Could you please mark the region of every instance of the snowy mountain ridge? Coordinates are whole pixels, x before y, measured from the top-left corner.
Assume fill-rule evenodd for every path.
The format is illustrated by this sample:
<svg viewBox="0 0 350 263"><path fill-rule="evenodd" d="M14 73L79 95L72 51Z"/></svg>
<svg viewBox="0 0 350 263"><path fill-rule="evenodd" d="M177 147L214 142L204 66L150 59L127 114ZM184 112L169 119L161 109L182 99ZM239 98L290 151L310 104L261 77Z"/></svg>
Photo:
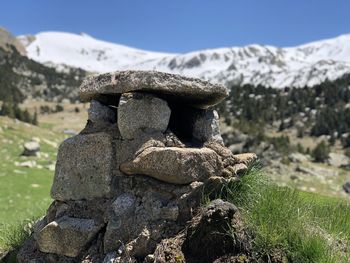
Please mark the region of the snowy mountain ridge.
<svg viewBox="0 0 350 263"><path fill-rule="evenodd" d="M246 84L270 86L276 88L313 86L323 82L327 79L331 81L350 73L350 34L330 39L318 41L299 46L282 48L265 45L251 45L240 47L223 48L203 50L182 54L170 54L146 51L104 41L98 40L85 34L80 35L60 32L45 32L32 36L22 36L18 37L25 47L29 58L41 63L57 67L64 65L72 67L78 67L91 72L104 72L131 69L156 70L196 77L225 84L230 83L241 85Z"/></svg>

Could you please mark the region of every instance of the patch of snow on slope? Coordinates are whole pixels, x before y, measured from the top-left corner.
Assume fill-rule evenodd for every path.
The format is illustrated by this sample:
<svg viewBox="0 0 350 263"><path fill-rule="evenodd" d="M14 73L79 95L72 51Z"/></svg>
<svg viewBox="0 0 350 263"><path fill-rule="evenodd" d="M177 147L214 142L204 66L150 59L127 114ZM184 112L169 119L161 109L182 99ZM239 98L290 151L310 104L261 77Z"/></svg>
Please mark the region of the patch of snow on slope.
<svg viewBox="0 0 350 263"><path fill-rule="evenodd" d="M25 36L18 37L26 47L28 53L28 57L38 62L43 63L51 62L57 64L64 64L75 67L79 67L87 71L106 72L120 69L129 64L134 63L138 63L142 61L166 56L167 54L152 52L148 52L95 39L88 35L84 34L80 35L60 32L46 32L37 34L32 42L28 43Z"/></svg>

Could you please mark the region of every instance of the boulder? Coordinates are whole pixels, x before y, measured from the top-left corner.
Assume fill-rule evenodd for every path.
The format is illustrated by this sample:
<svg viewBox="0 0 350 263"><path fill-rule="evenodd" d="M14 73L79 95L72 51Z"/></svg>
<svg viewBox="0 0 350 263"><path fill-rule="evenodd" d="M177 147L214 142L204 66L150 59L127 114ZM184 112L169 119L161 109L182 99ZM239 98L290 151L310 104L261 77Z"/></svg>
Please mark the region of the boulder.
<svg viewBox="0 0 350 263"><path fill-rule="evenodd" d="M194 113L193 126L193 137L201 142L205 142L211 140L215 140L223 144L223 140L220 134L219 117L218 113L214 110L199 110Z"/></svg>
<svg viewBox="0 0 350 263"><path fill-rule="evenodd" d="M294 152L296 153L290 153L288 157L291 162L297 163L301 163L305 162L310 161L310 158L306 155L300 153Z"/></svg>
<svg viewBox="0 0 350 263"><path fill-rule="evenodd" d="M99 102L93 99L90 103L90 107L88 110L88 119L93 122L96 123L102 122L103 123L115 123L116 121L116 116L115 111L111 108L107 106L106 106Z"/></svg>
<svg viewBox="0 0 350 263"><path fill-rule="evenodd" d="M343 190L348 194L350 194L350 181L347 181L347 182L343 184Z"/></svg>
<svg viewBox="0 0 350 263"><path fill-rule="evenodd" d="M90 242L103 226L104 225L98 224L92 219L81 219L64 216L52 222L47 225L38 233L37 238L37 243L41 252L49 253L53 253L70 257L74 257L78 256L85 247Z"/></svg>
<svg viewBox="0 0 350 263"><path fill-rule="evenodd" d="M134 91L151 92L155 94L158 94L170 100L180 101L181 103L185 103L193 107L205 109L218 103L228 96L228 90L223 86L217 84L213 84L199 79L186 77L178 75L154 71L133 71L119 71L112 73L105 73L93 76L90 76L85 79L80 87L79 93L82 100L87 101L96 98L104 94L121 94Z"/></svg>
<svg viewBox="0 0 350 263"><path fill-rule="evenodd" d="M117 170L112 140L112 136L106 133L95 133L97 134L78 135L64 141L59 148L58 153L54 180L51 191L51 197L56 200L76 200L85 199L90 200L96 198L111 196L112 179L114 171Z"/></svg>
<svg viewBox="0 0 350 263"><path fill-rule="evenodd" d="M206 148L188 148L166 147L149 147L139 154L133 161L121 164L120 168L122 172L131 175L139 174L146 175L165 182L176 184L188 184L195 181L204 181L212 176L221 175L223 169L223 165L220 158L213 150Z"/></svg>
<svg viewBox="0 0 350 263"><path fill-rule="evenodd" d="M35 141L31 141L24 144L24 150L22 154L24 156L39 156L40 152L40 146L39 142Z"/></svg>
<svg viewBox="0 0 350 263"><path fill-rule="evenodd" d="M121 96L118 108L118 125L121 136L125 139L133 139L139 136L143 133L165 132L168 126L171 112L166 101L149 94L137 93L126 93Z"/></svg>
<svg viewBox="0 0 350 263"><path fill-rule="evenodd" d="M336 167L344 167L350 164L350 158L343 154L337 153L330 153L327 161L329 165Z"/></svg>

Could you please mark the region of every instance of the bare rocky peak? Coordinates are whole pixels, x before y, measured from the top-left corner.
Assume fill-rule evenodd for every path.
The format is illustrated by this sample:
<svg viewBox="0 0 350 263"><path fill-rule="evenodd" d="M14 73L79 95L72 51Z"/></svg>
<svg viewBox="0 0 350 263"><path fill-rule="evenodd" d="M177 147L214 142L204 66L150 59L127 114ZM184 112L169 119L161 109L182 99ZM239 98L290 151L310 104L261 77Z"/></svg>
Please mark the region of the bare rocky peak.
<svg viewBox="0 0 350 263"><path fill-rule="evenodd" d="M27 53L25 48L17 38L13 36L10 32L5 29L1 27L0 28L0 47L7 51L11 52L12 51L11 46L15 47L18 52L22 55L26 55Z"/></svg>

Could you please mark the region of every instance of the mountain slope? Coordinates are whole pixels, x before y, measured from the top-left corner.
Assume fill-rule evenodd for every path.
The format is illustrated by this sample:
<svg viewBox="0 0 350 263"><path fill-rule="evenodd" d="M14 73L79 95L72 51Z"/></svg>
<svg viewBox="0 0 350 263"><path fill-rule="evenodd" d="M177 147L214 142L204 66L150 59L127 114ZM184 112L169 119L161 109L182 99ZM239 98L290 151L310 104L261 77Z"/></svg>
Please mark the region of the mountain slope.
<svg viewBox="0 0 350 263"><path fill-rule="evenodd" d="M31 37L25 36L18 37L25 46L29 57L39 62L54 65L63 64L74 67L79 67L87 71L102 72L129 69L151 69L197 77L226 84L242 85L247 84L269 86L276 88L312 86L319 84L327 80L335 80L350 72L350 35L343 35L336 38L314 42L296 47L280 48L272 46L252 45L241 47L223 48L199 51L182 54L165 54L140 50L95 39L89 36L55 32L44 32Z"/></svg>
<svg viewBox="0 0 350 263"><path fill-rule="evenodd" d="M74 101L78 99L78 88L82 80L86 76L86 72L80 69L72 68L67 69L63 72L34 61L20 54L14 46L8 44L8 48L12 50L11 52L0 47L0 101L3 101L19 103L23 101L24 99L32 97L48 100L55 100L59 101L65 98Z"/></svg>
<svg viewBox="0 0 350 263"><path fill-rule="evenodd" d="M98 72L104 72L116 70L124 67L130 64L142 62L151 59L161 58L168 54L144 51L95 39L88 35L84 34L79 35L60 32L45 32L32 36L20 36L19 38L27 50L29 57L37 62L44 63L65 64L74 67L79 67L87 71Z"/></svg>

